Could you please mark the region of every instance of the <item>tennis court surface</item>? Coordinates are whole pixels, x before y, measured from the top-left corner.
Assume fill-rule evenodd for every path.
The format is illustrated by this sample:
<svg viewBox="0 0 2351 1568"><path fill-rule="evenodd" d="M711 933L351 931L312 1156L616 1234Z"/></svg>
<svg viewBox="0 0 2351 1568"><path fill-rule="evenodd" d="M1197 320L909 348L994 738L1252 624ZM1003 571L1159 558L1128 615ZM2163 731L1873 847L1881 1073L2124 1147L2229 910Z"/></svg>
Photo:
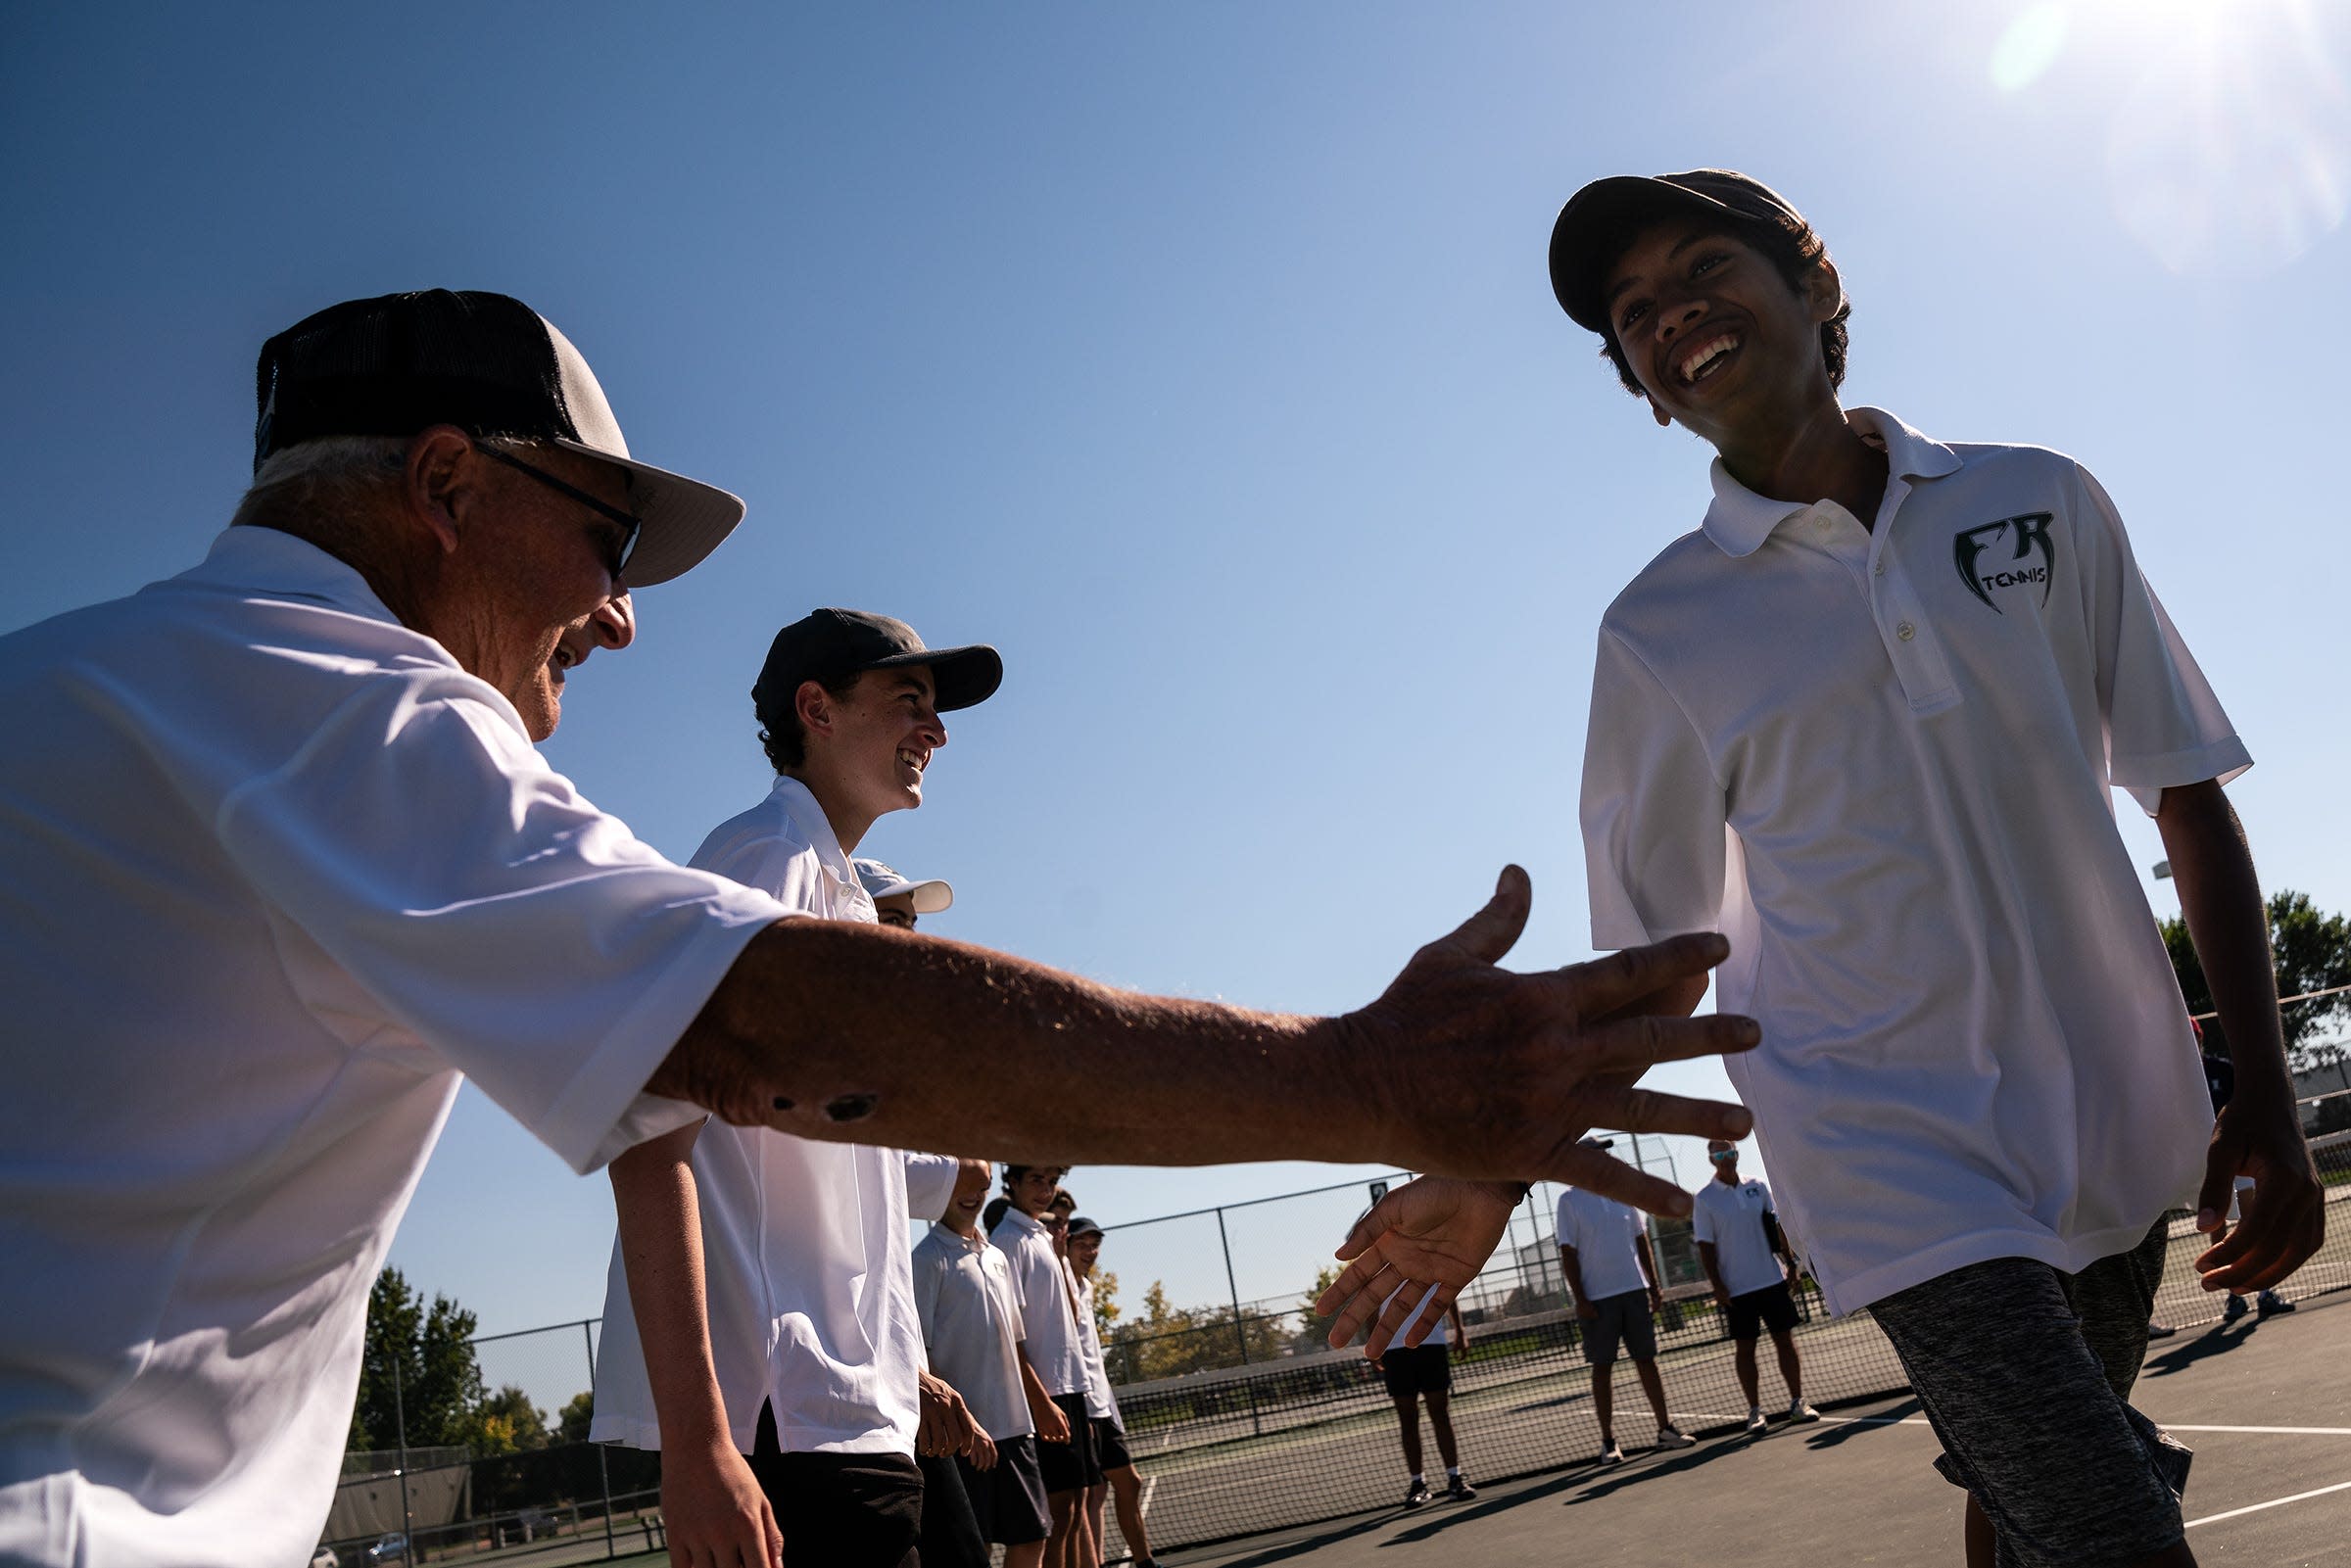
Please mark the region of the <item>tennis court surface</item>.
<svg viewBox="0 0 2351 1568"><path fill-rule="evenodd" d="M1592 1463L1482 1487L1474 1501L1367 1511L1346 1518L1162 1555L1171 1568L1399 1567L1416 1562L1452 1568L1510 1568L1513 1565L1735 1563L1750 1568L1958 1561L1962 1495L1928 1468L1940 1449L1911 1398L1888 1397L1829 1409L1817 1426L1780 1426L1756 1439L1718 1430L1745 1415L1725 1402L1684 1408L1667 1377L1669 1404L1686 1430L1717 1429L1684 1452L1632 1452L1622 1467ZM2351 1565L2351 1290L2309 1297L2293 1314L2193 1325L2152 1345L2135 1402L2198 1452L2184 1500L2189 1542L2203 1564ZM1402 1496L1404 1482L1392 1424L1361 1433L1360 1465ZM1478 1479L1477 1421L1462 1421L1464 1471ZM1624 1417L1645 1413L1629 1386L1618 1395ZM1766 1354L1763 1374L1766 1398L1778 1388Z"/></svg>

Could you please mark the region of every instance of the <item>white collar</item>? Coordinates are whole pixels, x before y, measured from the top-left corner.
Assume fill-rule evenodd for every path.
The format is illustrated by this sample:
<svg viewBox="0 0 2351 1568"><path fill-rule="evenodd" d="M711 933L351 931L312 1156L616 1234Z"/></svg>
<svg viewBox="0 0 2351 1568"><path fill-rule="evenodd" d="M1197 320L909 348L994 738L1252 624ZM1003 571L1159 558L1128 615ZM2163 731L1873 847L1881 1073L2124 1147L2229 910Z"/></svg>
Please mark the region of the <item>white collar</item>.
<svg viewBox="0 0 2351 1568"><path fill-rule="evenodd" d="M225 528L214 541L204 561L171 581L262 593L269 596L308 599L395 626L402 625L356 569L325 550L291 534L261 525L238 525Z"/></svg>
<svg viewBox="0 0 2351 1568"><path fill-rule="evenodd" d="M817 798L802 782L788 775L777 775L770 796L782 806L789 820L814 849L827 872L853 893L852 902L871 903Z"/></svg>
<svg viewBox="0 0 2351 1568"><path fill-rule="evenodd" d="M969 1253L984 1253L987 1251L989 1244L985 1235L977 1233L967 1236L942 1221L933 1221L930 1226L933 1233L944 1239L947 1243L959 1246Z"/></svg>
<svg viewBox="0 0 2351 1568"><path fill-rule="evenodd" d="M1035 1234L1046 1234L1045 1227L1035 1218L1014 1205L1007 1208L1004 1218L1015 1222Z"/></svg>
<svg viewBox="0 0 2351 1568"><path fill-rule="evenodd" d="M1733 477L1719 456L1709 466L1714 498L1703 520L1703 530L1724 553L1738 558L1752 554L1780 524L1808 510L1814 502L1782 500L1756 495ZM1959 456L1947 447L1935 442L1884 410L1864 405L1846 410L1847 422L1864 442L1887 452L1890 478L1931 479L1949 474L1961 466Z"/></svg>

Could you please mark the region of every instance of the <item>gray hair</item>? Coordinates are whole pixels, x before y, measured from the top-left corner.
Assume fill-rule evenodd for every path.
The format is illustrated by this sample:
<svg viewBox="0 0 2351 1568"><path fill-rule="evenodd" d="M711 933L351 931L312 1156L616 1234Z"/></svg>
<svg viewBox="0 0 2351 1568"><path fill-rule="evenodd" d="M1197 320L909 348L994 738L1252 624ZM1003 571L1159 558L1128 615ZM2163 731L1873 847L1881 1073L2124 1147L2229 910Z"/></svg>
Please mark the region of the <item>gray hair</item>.
<svg viewBox="0 0 2351 1568"><path fill-rule="evenodd" d="M359 511L396 490L410 439L399 437L343 435L316 438L273 452L260 467L231 519L232 524L280 524L293 516L334 517ZM534 443L506 438L476 438L476 444L518 452L529 451Z"/></svg>

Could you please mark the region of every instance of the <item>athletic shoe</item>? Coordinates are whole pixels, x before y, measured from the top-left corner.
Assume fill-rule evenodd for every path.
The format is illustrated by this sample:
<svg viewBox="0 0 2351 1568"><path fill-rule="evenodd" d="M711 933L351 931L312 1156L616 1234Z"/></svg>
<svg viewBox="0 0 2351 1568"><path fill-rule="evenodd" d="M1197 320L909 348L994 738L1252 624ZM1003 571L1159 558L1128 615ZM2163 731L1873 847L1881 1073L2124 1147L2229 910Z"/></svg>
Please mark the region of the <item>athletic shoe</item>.
<svg viewBox="0 0 2351 1568"><path fill-rule="evenodd" d="M1751 1434L1763 1433L1767 1428L1768 1422L1766 1417L1759 1407L1751 1407L1750 1415L1747 1419L1745 1430Z"/></svg>
<svg viewBox="0 0 2351 1568"><path fill-rule="evenodd" d="M1803 1423L1816 1422L1821 1419L1819 1411L1799 1399L1792 1401L1786 1418L1792 1423Z"/></svg>
<svg viewBox="0 0 2351 1568"><path fill-rule="evenodd" d="M2265 1289L2258 1294L2256 1307L2257 1317L2265 1318L2276 1313L2290 1312L2296 1309L2295 1305L2280 1298L2273 1290Z"/></svg>
<svg viewBox="0 0 2351 1568"><path fill-rule="evenodd" d="M2231 1323L2244 1316L2248 1308L2243 1296L2231 1293L2228 1298L2223 1314L2223 1323Z"/></svg>
<svg viewBox="0 0 2351 1568"><path fill-rule="evenodd" d="M1462 1475L1456 1474L1449 1478L1445 1495L1453 1500L1463 1501L1473 1499L1477 1495L1475 1490Z"/></svg>
<svg viewBox="0 0 2351 1568"><path fill-rule="evenodd" d="M1695 1446L1695 1440L1691 1438L1672 1425L1668 1424L1659 1428L1655 1442L1655 1447L1660 1449L1675 1449L1689 1448Z"/></svg>
<svg viewBox="0 0 2351 1568"><path fill-rule="evenodd" d="M1607 1465L1618 1465L1625 1462L1625 1455L1620 1446L1611 1439L1606 1445L1600 1458L1602 1463Z"/></svg>
<svg viewBox="0 0 2351 1568"><path fill-rule="evenodd" d="M2169 1338L2177 1334L2178 1330L2175 1326L2151 1321L2148 1328L2148 1339L2153 1340Z"/></svg>
<svg viewBox="0 0 2351 1568"><path fill-rule="evenodd" d="M1415 1478L1410 1484L1402 1505L1408 1509L1416 1509L1430 1500L1431 1493L1424 1480Z"/></svg>

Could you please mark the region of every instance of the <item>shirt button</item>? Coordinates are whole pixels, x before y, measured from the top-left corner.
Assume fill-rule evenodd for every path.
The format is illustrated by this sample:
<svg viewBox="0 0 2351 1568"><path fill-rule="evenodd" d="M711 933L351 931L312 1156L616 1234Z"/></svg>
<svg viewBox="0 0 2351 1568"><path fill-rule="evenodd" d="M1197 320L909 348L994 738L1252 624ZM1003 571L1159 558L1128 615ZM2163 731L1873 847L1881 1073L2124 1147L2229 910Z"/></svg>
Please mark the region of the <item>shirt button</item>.
<svg viewBox="0 0 2351 1568"><path fill-rule="evenodd" d="M1912 640L1915 635L1915 629L1912 623L1903 620L1895 629L1897 638L1906 642Z"/></svg>
<svg viewBox="0 0 2351 1568"><path fill-rule="evenodd" d="M1873 575L1882 577L1886 569L1884 561L1880 560L1873 565Z"/></svg>

